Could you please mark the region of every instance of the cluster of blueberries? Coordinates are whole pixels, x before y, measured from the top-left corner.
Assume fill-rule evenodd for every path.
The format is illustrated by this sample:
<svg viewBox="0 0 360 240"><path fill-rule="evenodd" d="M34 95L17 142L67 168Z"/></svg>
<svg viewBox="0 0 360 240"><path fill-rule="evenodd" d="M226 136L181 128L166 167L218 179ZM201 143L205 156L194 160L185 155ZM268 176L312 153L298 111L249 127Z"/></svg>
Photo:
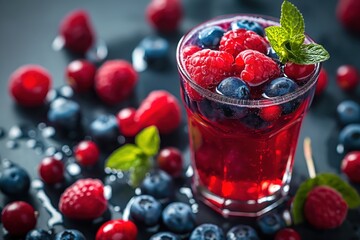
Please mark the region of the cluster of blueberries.
<svg viewBox="0 0 360 240"><path fill-rule="evenodd" d="M360 105L356 102L352 100L346 100L342 102L337 106L337 114L339 123L343 127L339 135L339 142L340 146L342 146L341 150L346 152L354 150L360 150Z"/></svg>

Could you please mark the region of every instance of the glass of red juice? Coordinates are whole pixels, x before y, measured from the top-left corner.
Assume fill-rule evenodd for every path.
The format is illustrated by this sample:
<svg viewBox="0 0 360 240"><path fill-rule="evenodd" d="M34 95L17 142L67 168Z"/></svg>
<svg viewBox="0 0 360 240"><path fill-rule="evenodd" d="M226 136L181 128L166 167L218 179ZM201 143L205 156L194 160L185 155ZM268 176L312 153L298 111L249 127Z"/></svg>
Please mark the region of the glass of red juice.
<svg viewBox="0 0 360 240"><path fill-rule="evenodd" d="M189 46L198 46L198 35L203 29L213 26L220 26L225 32L231 29L231 23L241 20L246 20L258 23L263 29L268 26L279 25L278 20L269 17L250 15L231 15L216 18L199 25L183 36L178 45L177 52L177 62L180 78L181 94L187 113L191 158L191 162L194 172L192 183L193 190L202 201L224 216L258 216L278 206L286 197L289 187L300 128L306 112L311 104L320 67L320 64L315 64L312 71L305 78L296 80L296 90L281 96L269 97L264 94L264 90L271 80L256 86L249 86L251 96L247 99L239 99L223 95L216 90L216 86L206 87L200 86L189 73L187 66L191 52L202 51L196 48L189 51ZM284 71L284 65L274 59L279 65L280 73L279 77L287 77ZM269 45L266 56L274 56ZM224 73L224 78L232 76L233 72ZM306 36L305 43L313 43L310 38ZM210 71L205 65L203 71Z"/></svg>

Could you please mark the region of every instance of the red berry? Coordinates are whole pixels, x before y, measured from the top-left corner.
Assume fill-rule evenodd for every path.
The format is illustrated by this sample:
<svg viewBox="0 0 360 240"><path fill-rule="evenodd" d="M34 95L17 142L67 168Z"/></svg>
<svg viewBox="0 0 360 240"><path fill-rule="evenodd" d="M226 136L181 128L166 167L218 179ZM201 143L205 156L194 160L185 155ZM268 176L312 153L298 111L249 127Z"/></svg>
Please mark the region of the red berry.
<svg viewBox="0 0 360 240"><path fill-rule="evenodd" d="M251 50L245 50L238 55L235 60L235 64L238 71L240 78L246 82L251 86L257 86L277 77L280 75L280 70L279 66L275 61L263 54L257 51Z"/></svg>
<svg viewBox="0 0 360 240"><path fill-rule="evenodd" d="M301 65L289 62L285 64L284 69L284 73L287 74L285 75L293 80L295 80L300 81L305 80L314 72L315 68L315 64L305 65Z"/></svg>
<svg viewBox="0 0 360 240"><path fill-rule="evenodd" d="M179 150L173 147L169 147L161 150L157 158L157 161L159 168L163 170L173 177L178 177L181 175L183 167L183 161L181 153Z"/></svg>
<svg viewBox="0 0 360 240"><path fill-rule="evenodd" d="M111 104L115 104L120 102L130 96L133 90L136 85L138 79L138 75L130 63L124 60L110 60L106 62L99 68L95 78L95 83L96 91L99 97L106 103Z"/></svg>
<svg viewBox="0 0 360 240"><path fill-rule="evenodd" d="M62 182L64 178L64 166L63 162L52 157L45 157L41 162L38 169L39 174L42 180L46 183L51 185L54 184Z"/></svg>
<svg viewBox="0 0 360 240"><path fill-rule="evenodd" d="M339 0L338 3L336 11L338 20L341 22L344 27L351 31L358 33L360 32L360 14L359 16L360 8L360 1L356 0Z"/></svg>
<svg viewBox="0 0 360 240"><path fill-rule="evenodd" d="M191 100L196 101L200 101L204 98L203 97L198 91L193 88L187 80L184 80L184 86L186 93L190 98Z"/></svg>
<svg viewBox="0 0 360 240"><path fill-rule="evenodd" d="M260 109L259 116L264 120L269 122L273 121L277 119L281 116L282 110L280 106L278 105L274 105L270 106L264 107Z"/></svg>
<svg viewBox="0 0 360 240"><path fill-rule="evenodd" d="M127 137L134 137L139 132L140 128L139 124L135 121L136 109L132 108L123 108L117 115L117 119L119 127L121 134L122 134Z"/></svg>
<svg viewBox="0 0 360 240"><path fill-rule="evenodd" d="M29 204L25 202L21 201L15 201L5 206L2 212L1 217L1 221L4 228L8 231L10 235L19 236L23 236L35 227L37 222L36 215L34 208Z"/></svg>
<svg viewBox="0 0 360 240"><path fill-rule="evenodd" d="M341 65L337 70L337 83L341 89L345 90L346 91L350 91L355 89L359 83L359 73L356 68L350 65Z"/></svg>
<svg viewBox="0 0 360 240"><path fill-rule="evenodd" d="M11 75L9 79L9 90L12 96L18 104L25 106L39 106L43 104L52 83L51 77L47 70L40 66L36 65L24 65L14 71Z"/></svg>
<svg viewBox="0 0 360 240"><path fill-rule="evenodd" d="M186 60L187 59L195 53L201 50L202 49L198 46L194 45L190 45L186 46L183 50L182 55L183 53L183 58Z"/></svg>
<svg viewBox="0 0 360 240"><path fill-rule="evenodd" d="M268 48L266 41L261 36L256 33L255 32L243 29L235 29L237 30L232 30L225 33L220 42L219 50L228 52L228 53L232 54L234 58L241 52L245 50L250 49L258 51L265 54L267 53L267 46Z"/></svg>
<svg viewBox="0 0 360 240"><path fill-rule="evenodd" d="M318 78L316 86L315 94L319 96L320 95L323 93L327 86L328 82L328 75L325 69L323 68L321 68Z"/></svg>
<svg viewBox="0 0 360 240"><path fill-rule="evenodd" d="M342 161L341 168L342 170L347 176L350 180L351 181L356 183L360 183L360 151L352 151L347 154Z"/></svg>
<svg viewBox="0 0 360 240"><path fill-rule="evenodd" d="M152 0L147 7L146 12L146 16L148 21L152 27L159 31L164 32L170 32L176 30L182 18L183 12L181 2L180 0Z"/></svg>
<svg viewBox="0 0 360 240"><path fill-rule="evenodd" d="M277 232L275 236L275 240L301 240L301 238L299 234L294 230L290 228L284 228Z"/></svg>
<svg viewBox="0 0 360 240"><path fill-rule="evenodd" d="M304 211L305 216L308 222L313 226L318 229L330 229L339 227L342 224L346 217L348 209L348 207L341 194L334 189L327 186L318 186L311 190L308 194L305 202Z"/></svg>
<svg viewBox="0 0 360 240"><path fill-rule="evenodd" d="M96 236L96 240L136 240L137 235L138 231L136 226L133 222L129 221L119 220L112 220L105 222L98 230Z"/></svg>
<svg viewBox="0 0 360 240"><path fill-rule="evenodd" d="M179 125L181 121L181 111L179 103L177 99L173 95L168 92L164 90L155 90L150 93L142 102L136 113L135 117L135 121L139 122L141 129L150 126L155 125L158 129L161 134L167 134L171 132L176 129Z"/></svg>
<svg viewBox="0 0 360 240"><path fill-rule="evenodd" d="M95 40L94 32L87 12L83 10L76 10L66 15L60 24L59 34L63 37L65 42L65 46L72 51L78 53L82 54L86 53L86 51L90 49L93 44Z"/></svg>
<svg viewBox="0 0 360 240"><path fill-rule="evenodd" d="M100 152L98 147L95 142L91 141L81 141L75 148L75 157L78 163L84 166L90 166L96 164L99 159L100 155Z"/></svg>
<svg viewBox="0 0 360 240"><path fill-rule="evenodd" d="M84 60L76 60L74 61L73 61L67 66L65 75L68 83L76 92L85 92L91 90L94 86L94 81L96 70L96 69L95 65L88 61Z"/></svg>
<svg viewBox="0 0 360 240"><path fill-rule="evenodd" d="M59 209L62 214L67 217L75 219L91 220L99 217L106 211L107 207L107 201L104 196L104 189L103 185L99 180L95 179L80 179L73 184L64 191L60 198L59 205Z"/></svg>

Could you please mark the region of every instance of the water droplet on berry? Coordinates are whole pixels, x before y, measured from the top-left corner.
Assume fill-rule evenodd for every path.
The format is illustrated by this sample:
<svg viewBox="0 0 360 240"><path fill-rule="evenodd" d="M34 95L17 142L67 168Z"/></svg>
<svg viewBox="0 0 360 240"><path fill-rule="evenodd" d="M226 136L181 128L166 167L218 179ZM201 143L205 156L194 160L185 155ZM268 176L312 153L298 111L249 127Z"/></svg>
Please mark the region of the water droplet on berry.
<svg viewBox="0 0 360 240"><path fill-rule="evenodd" d="M18 148L19 144L17 141L9 140L8 142L7 140L6 147L9 149L14 149Z"/></svg>
<svg viewBox="0 0 360 240"><path fill-rule="evenodd" d="M100 39L98 39L94 45L86 52L86 58L90 61L95 62L99 62L103 60L107 57L108 53L108 49L106 44L104 40Z"/></svg>

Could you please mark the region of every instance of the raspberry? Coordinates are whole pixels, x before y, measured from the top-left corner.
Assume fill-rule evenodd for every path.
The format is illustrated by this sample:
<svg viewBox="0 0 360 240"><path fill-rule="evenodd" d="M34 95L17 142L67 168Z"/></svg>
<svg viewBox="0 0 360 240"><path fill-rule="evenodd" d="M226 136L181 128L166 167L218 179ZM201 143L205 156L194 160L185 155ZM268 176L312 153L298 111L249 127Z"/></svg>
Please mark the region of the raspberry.
<svg viewBox="0 0 360 240"><path fill-rule="evenodd" d="M116 240L135 240L137 236L138 231L136 226L133 222L129 221L119 220L110 220L104 223L98 230L96 236L96 240L107 240L111 239Z"/></svg>
<svg viewBox="0 0 360 240"><path fill-rule="evenodd" d="M338 3L336 11L337 11L337 17L344 27L351 31L359 33L360 31L360 20L359 16L360 8L360 1L356 0L339 0Z"/></svg>
<svg viewBox="0 0 360 240"><path fill-rule="evenodd" d="M311 190L308 194L305 203L304 210L305 216L308 222L313 226L318 229L330 229L338 227L342 224L346 217L348 209L348 207L346 203L339 192L327 186L318 186Z"/></svg>
<svg viewBox="0 0 360 240"><path fill-rule="evenodd" d="M352 182L356 183L360 183L360 151L352 151L347 154L342 161L341 168L342 170Z"/></svg>
<svg viewBox="0 0 360 240"><path fill-rule="evenodd" d="M293 229L289 228L285 228L277 232L275 236L275 240L301 240L301 238L298 232L297 232Z"/></svg>
<svg viewBox="0 0 360 240"><path fill-rule="evenodd" d="M359 83L360 81L360 75L358 71L354 66L348 65L341 65L337 70L336 80L339 87L345 91L351 91L355 89Z"/></svg>
<svg viewBox="0 0 360 240"><path fill-rule="evenodd" d="M136 109L132 108L124 108L116 115L120 131L120 133L127 137L134 137L139 131L139 124L135 121Z"/></svg>
<svg viewBox="0 0 360 240"><path fill-rule="evenodd" d="M44 182L51 185L52 184L60 183L63 181L64 177L64 166L63 162L52 157L45 157L41 162L38 168L38 171L41 178Z"/></svg>
<svg viewBox="0 0 360 240"><path fill-rule="evenodd" d="M96 69L95 65L88 61L84 60L77 60L73 61L67 66L65 74L68 84L77 92L84 92L88 91L92 89L94 85L94 76L95 78Z"/></svg>
<svg viewBox="0 0 360 240"><path fill-rule="evenodd" d="M100 217L104 213L107 208L107 201L104 196L104 189L103 185L99 180L95 179L80 179L73 184L64 191L60 198L59 205L59 211L67 217L75 219L91 220Z"/></svg>
<svg viewBox="0 0 360 240"><path fill-rule="evenodd" d="M328 84L328 75L325 69L323 68L321 68L316 85L315 95L319 96L320 95L324 92Z"/></svg>
<svg viewBox="0 0 360 240"><path fill-rule="evenodd" d="M185 60L192 56L193 54L201 50L201 48L195 45L188 45L190 46L186 46L183 50L182 55L183 53L183 57Z"/></svg>
<svg viewBox="0 0 360 240"><path fill-rule="evenodd" d="M166 91L162 90L157 90L151 92L142 102L136 113L135 117L135 121L139 123L141 128L144 128L152 125L156 126L161 134L167 134L171 132L176 129L179 125L181 121L181 112L179 103L177 99L173 95Z"/></svg>
<svg viewBox="0 0 360 240"><path fill-rule="evenodd" d="M78 163L83 166L91 166L96 164L99 159L100 155L100 152L98 147L95 142L89 141L81 141L75 148L75 157Z"/></svg>
<svg viewBox="0 0 360 240"><path fill-rule="evenodd" d="M82 10L77 10L72 12L65 16L60 25L60 31L59 29L60 34L64 39L65 43L65 47L66 47L74 52L82 54L86 53L86 51L90 49L94 42L94 32L91 25L89 16L86 11Z"/></svg>
<svg viewBox="0 0 360 240"><path fill-rule="evenodd" d="M255 32L243 29L235 29L237 30L232 30L225 33L220 42L219 50L228 52L234 56L234 58L241 52L245 50L250 49L258 51L265 54L267 53L267 44L265 40Z"/></svg>
<svg viewBox="0 0 360 240"><path fill-rule="evenodd" d="M186 67L188 72L190 76L196 83L202 87L209 89L217 85L222 80L227 76L232 69L232 64L234 60L230 54L226 52L207 49L204 49L193 54L186 62Z"/></svg>
<svg viewBox="0 0 360 240"><path fill-rule="evenodd" d="M138 77L137 73L133 68L131 64L124 60L111 60L104 63L98 70L95 77L95 83L96 91L99 97L106 103L111 104L115 104L120 102L129 96L132 92L137 82Z"/></svg>
<svg viewBox="0 0 360 240"><path fill-rule="evenodd" d="M164 32L170 32L176 30L182 18L183 12L181 2L180 0L152 0L148 6L146 10L146 16L149 23L153 27L159 31Z"/></svg>
<svg viewBox="0 0 360 240"><path fill-rule="evenodd" d="M235 66L240 77L240 78L246 82L251 86L257 86L262 84L267 81L275 78L280 75L280 68L278 64L270 58L263 54L257 51L251 50L245 50L238 55L235 60Z"/></svg>

